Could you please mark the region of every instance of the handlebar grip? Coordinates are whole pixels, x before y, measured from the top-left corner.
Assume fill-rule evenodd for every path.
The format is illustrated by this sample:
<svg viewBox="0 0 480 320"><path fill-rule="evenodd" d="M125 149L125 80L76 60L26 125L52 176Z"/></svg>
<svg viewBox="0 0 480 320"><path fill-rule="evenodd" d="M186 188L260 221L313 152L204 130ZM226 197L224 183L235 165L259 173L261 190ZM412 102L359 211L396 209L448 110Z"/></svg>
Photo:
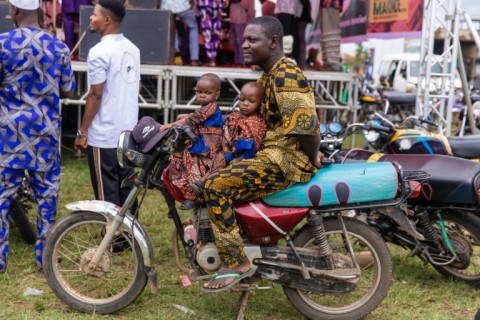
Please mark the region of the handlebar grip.
<svg viewBox="0 0 480 320"><path fill-rule="evenodd" d="M432 125L436 127L439 125L433 121L429 120L424 117L420 117L422 118L419 118L420 122L430 124L428 125Z"/></svg>
<svg viewBox="0 0 480 320"><path fill-rule="evenodd" d="M364 130L380 131L382 132L389 133L391 132L391 128L389 127L384 127L386 126L377 125L372 123L368 123L364 125Z"/></svg>

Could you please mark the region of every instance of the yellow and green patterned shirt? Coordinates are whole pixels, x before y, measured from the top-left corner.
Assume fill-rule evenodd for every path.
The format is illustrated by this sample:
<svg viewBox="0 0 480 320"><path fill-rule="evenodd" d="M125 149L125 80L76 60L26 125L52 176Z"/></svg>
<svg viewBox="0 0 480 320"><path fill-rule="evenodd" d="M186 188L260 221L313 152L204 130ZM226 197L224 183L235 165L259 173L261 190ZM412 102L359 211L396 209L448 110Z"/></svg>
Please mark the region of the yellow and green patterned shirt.
<svg viewBox="0 0 480 320"><path fill-rule="evenodd" d="M266 157L272 162L279 166L287 180L294 182L308 182L316 172L316 168L311 164L305 152L301 148L298 135L319 135L319 124L315 106L313 91L303 73L296 65L287 58L282 57L269 72L264 74L258 81L264 86L265 94L261 110L261 114L265 119L267 126L267 132L261 148L256 155L260 157Z"/></svg>

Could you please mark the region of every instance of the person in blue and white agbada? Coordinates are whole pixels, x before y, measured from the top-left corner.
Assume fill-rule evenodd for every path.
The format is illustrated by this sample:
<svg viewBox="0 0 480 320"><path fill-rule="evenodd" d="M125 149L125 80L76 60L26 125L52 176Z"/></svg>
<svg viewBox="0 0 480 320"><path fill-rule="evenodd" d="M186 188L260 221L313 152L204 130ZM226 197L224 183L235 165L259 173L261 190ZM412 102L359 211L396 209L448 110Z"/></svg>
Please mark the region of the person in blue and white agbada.
<svg viewBox="0 0 480 320"><path fill-rule="evenodd" d="M60 180L60 136L61 126L60 97L72 97L76 85L71 65L69 49L65 44L40 28L38 14L39 0L9 0L9 14L12 18L16 28L0 35L0 166L0 272L6 272L9 249L9 209L13 199L21 184L26 171L31 178L35 199L38 205L37 226L37 239L35 247L35 260L38 267L42 268L42 252L47 236L55 221Z"/></svg>

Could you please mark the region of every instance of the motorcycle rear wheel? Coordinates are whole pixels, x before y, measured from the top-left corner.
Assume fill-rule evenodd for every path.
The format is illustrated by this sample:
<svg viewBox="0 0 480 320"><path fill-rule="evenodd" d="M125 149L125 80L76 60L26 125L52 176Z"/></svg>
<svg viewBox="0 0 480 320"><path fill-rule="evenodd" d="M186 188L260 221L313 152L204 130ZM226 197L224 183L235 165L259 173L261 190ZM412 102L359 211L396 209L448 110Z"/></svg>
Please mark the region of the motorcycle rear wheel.
<svg viewBox="0 0 480 320"><path fill-rule="evenodd" d="M441 213L442 220L444 221L445 227L449 236L461 235L469 244L470 264L466 269L458 269L451 266L440 266L432 264L433 267L444 276L451 279L460 279L473 286L480 288L480 218L469 212L453 211L446 211ZM439 219L433 213L430 217L432 223Z"/></svg>
<svg viewBox="0 0 480 320"><path fill-rule="evenodd" d="M303 291L283 286L284 291L288 299L300 313L310 319L338 320L343 319L359 319L372 312L383 300L386 296L392 281L393 265L387 246L380 236L368 226L358 221L344 218L345 226L348 231L350 241L356 254L363 252L369 253L373 259L370 264L361 266L361 276L354 291L344 294L323 294ZM329 243L335 253L348 255L348 251L344 244L341 223L337 220L325 220L324 225ZM304 228L293 239L295 246L315 248L316 244L311 228Z"/></svg>
<svg viewBox="0 0 480 320"><path fill-rule="evenodd" d="M124 231L118 236L128 245L122 252L114 252L115 245L121 241L117 237L103 254L95 274L89 274L88 262L103 238L105 227L107 223L105 217L98 213L85 211L78 211L66 216L57 223L49 236L44 250L43 267L48 284L56 295L67 305L77 310L90 313L105 314L115 312L131 304L143 291L147 282L147 277L144 271L143 257L138 244L132 240L131 236Z"/></svg>
<svg viewBox="0 0 480 320"><path fill-rule="evenodd" d="M10 216L15 225L24 241L28 244L34 244L36 241L36 232L34 226L31 222L29 218L29 214L27 209L22 202L15 200L14 199L10 206L9 213Z"/></svg>

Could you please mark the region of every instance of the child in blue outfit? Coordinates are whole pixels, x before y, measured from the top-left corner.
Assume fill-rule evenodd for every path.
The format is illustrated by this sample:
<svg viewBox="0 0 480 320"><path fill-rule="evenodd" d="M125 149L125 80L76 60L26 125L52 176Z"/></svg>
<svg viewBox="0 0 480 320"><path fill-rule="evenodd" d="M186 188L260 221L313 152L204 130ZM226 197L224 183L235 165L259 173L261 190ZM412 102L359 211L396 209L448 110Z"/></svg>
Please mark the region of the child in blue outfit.
<svg viewBox="0 0 480 320"><path fill-rule="evenodd" d="M169 174L171 182L182 192L185 200L179 209L187 210L194 208L194 202L203 202L203 198L197 196L189 185L194 182L201 179L226 165L222 144L223 134L223 127L222 114L216 102L220 94L221 79L213 73L208 73L201 76L196 85L196 101L200 103L201 107L190 114L180 115L174 123L163 125L160 127L160 131L166 130L174 125L182 125L191 126L198 137L198 141L189 147L183 152L172 154L169 166Z"/></svg>

